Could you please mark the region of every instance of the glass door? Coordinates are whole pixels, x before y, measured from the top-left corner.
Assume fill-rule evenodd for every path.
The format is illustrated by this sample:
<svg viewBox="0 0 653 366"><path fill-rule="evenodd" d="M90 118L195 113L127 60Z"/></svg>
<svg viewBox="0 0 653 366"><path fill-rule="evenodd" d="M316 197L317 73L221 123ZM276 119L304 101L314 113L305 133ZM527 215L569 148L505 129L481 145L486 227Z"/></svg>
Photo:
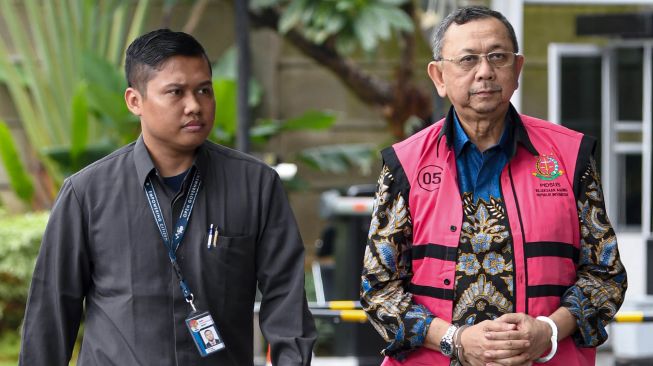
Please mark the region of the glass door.
<svg viewBox="0 0 653 366"><path fill-rule="evenodd" d="M646 273L646 240L651 237L652 215L651 197L653 174L651 151L653 88L653 43L644 41L621 41L602 47L590 44L550 44L548 51L548 66L549 98L548 102L549 120L596 137L599 142L596 156L600 169L608 213L620 244L622 259L631 273ZM630 295L645 294L646 279L641 278L630 278Z"/></svg>

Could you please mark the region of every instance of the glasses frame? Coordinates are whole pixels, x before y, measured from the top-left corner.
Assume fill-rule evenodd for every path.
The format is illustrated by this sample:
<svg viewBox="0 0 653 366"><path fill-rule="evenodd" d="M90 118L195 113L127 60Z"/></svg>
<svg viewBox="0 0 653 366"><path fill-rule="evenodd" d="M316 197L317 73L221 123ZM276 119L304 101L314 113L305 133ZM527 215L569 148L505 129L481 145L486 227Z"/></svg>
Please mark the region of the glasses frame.
<svg viewBox="0 0 653 366"><path fill-rule="evenodd" d="M481 58L484 58L488 63L488 64L494 68L501 68L508 67L514 65L515 60L520 54L513 52L490 52L483 54L465 54L458 57L452 58L445 58L441 57L437 62L442 61L448 61L453 63L461 69L465 71L470 71L477 67L477 66L481 64ZM511 63L500 66L495 65L489 58L490 55L495 55L498 54L506 55L510 54L514 56ZM461 65L461 60L469 56L479 56L479 62L472 66L468 68Z"/></svg>

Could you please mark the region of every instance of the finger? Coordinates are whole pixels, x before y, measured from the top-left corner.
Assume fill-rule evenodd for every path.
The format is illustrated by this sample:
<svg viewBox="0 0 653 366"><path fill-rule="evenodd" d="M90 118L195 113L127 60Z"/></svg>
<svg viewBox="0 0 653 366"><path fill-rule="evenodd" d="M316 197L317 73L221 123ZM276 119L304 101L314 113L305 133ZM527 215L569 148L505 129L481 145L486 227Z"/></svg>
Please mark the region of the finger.
<svg viewBox="0 0 653 366"><path fill-rule="evenodd" d="M526 340L509 340L505 341L495 341L489 342L485 345L485 349L490 350L518 350L521 352L525 352L531 345L530 341Z"/></svg>
<svg viewBox="0 0 653 366"><path fill-rule="evenodd" d="M503 331L485 332L485 338L491 340L510 340L527 339L525 333L519 330L506 330L508 331Z"/></svg>
<svg viewBox="0 0 653 366"><path fill-rule="evenodd" d="M523 321L525 317L524 314L518 313L507 313L509 314L505 314L495 320L502 322L511 323L515 324Z"/></svg>
<svg viewBox="0 0 653 366"><path fill-rule="evenodd" d="M529 362L529 356L527 353L524 353L508 358L497 361L501 364L508 366L516 365L523 366Z"/></svg>
<svg viewBox="0 0 653 366"><path fill-rule="evenodd" d="M492 321L486 321L488 322L483 322L483 330L486 332L503 332L507 331L516 330L517 326L514 324L509 324L511 323Z"/></svg>
<svg viewBox="0 0 653 366"><path fill-rule="evenodd" d="M486 359L493 360L497 360L508 359L515 356L519 355L523 353L523 349L503 349L499 350L490 350L484 351L483 356Z"/></svg>
<svg viewBox="0 0 653 366"><path fill-rule="evenodd" d="M464 366L483 366L486 364L482 360L474 358L473 356L466 356L465 361L461 364Z"/></svg>
<svg viewBox="0 0 653 366"><path fill-rule="evenodd" d="M511 357L500 359L496 359L490 363L494 366L513 366L520 365L518 366L527 365L528 363L528 356L526 353L522 353ZM488 363L486 366L489 365Z"/></svg>

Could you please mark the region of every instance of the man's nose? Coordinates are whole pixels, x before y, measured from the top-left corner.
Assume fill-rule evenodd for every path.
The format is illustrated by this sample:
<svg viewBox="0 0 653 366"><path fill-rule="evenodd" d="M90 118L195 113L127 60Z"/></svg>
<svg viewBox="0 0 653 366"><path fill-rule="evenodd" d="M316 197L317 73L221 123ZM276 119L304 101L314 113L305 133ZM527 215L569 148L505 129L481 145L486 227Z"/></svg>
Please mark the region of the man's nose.
<svg viewBox="0 0 653 366"><path fill-rule="evenodd" d="M489 79L493 79L495 75L495 70L488 60L486 56L481 56L478 64L476 67L476 78L479 79L485 80Z"/></svg>
<svg viewBox="0 0 653 366"><path fill-rule="evenodd" d="M198 114L200 111L200 104L198 100L196 95L193 93L188 93L190 94L186 97L185 104L185 113L188 114Z"/></svg>

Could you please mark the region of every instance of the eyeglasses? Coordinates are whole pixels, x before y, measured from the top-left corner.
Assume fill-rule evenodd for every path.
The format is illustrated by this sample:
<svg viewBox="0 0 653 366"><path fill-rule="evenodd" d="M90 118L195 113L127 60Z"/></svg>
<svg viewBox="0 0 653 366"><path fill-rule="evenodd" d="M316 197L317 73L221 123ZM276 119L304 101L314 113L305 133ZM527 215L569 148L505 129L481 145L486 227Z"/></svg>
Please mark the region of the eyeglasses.
<svg viewBox="0 0 653 366"><path fill-rule="evenodd" d="M459 66L463 70L468 71L474 69L481 61L482 57L486 58L489 64L494 67L499 68L505 67L513 65L515 58L518 54L510 52L492 52L485 54L468 54L453 58L441 58L435 61L449 61Z"/></svg>

